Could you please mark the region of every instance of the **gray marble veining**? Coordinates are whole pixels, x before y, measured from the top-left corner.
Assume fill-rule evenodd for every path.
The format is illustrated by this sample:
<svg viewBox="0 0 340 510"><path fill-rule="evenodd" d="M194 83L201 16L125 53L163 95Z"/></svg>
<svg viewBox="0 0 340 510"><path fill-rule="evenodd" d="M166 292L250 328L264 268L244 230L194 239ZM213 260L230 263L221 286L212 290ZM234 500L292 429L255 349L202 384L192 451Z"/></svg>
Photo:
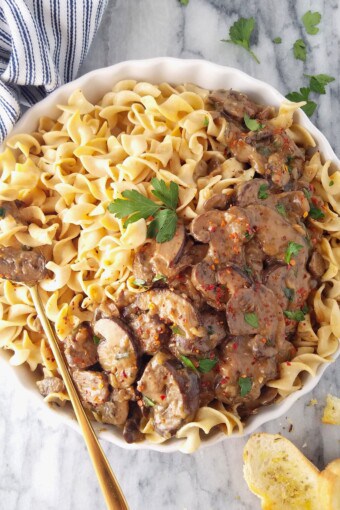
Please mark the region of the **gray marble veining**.
<svg viewBox="0 0 340 510"><path fill-rule="evenodd" d="M303 74L327 73L338 78L340 65L340 19L339 2L335 0L280 0L243 1L237 0L191 0L187 8L181 7L177 0L111 0L96 38L79 74L124 60L161 56L207 59L217 63L237 67L260 79L269 82L285 94L306 84ZM13 380L0 374L0 510L104 510L104 504L81 437L75 432L59 423L18 388ZM143 451L133 452L122 450L107 443L103 446L122 485L132 510L252 510L260 507L259 502L248 490L242 476L242 449L247 439L233 439L190 456ZM327 392L340 393L339 361L329 368L317 388L309 395L299 400L288 414L261 429L270 432L280 432L289 437L321 468L334 457L340 457L340 427L321 425L321 414ZM340 115L340 86L337 78L328 88L327 94L318 98L319 107L312 120L324 133L335 150L340 154L340 144L338 123ZM259 66L242 48L219 42L228 35L229 26L240 16L254 16L257 22L254 50L262 62ZM300 21L301 16L309 9L321 11L322 15L319 34L306 37ZM292 53L293 41L303 36L307 43L308 51L306 63L295 60ZM277 36L282 36L282 45L275 45L270 41ZM311 398L317 399L318 405L309 405Z"/></svg>

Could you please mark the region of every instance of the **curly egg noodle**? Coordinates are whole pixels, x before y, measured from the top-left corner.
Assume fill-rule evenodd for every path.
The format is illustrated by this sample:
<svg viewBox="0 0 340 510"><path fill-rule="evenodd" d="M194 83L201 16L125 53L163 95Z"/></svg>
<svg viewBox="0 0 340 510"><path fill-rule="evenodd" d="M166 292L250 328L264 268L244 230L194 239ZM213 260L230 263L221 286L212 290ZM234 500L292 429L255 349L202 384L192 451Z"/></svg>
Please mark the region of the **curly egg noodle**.
<svg viewBox="0 0 340 510"><path fill-rule="evenodd" d="M202 160L207 161L217 155L221 159L220 147L227 121L221 118L216 119L203 107L208 91L190 84L175 86L165 83L156 85L129 80L120 82L96 104L91 104L78 89L69 97L68 104L58 106L61 112L57 120L42 116L36 133L16 135L9 139L5 150L0 155L0 200L20 200L26 205L22 210L24 222L19 223L10 214L0 219L0 245L39 248L46 258L49 276L38 285L49 318L53 323L61 341L82 321L91 319L93 309L106 297L114 300L123 289L136 293L142 290L135 286L132 271L135 250L146 242L147 226L143 218L124 229L122 222L107 211L108 204L125 190L134 189L152 198L150 181L153 177L177 183L179 187L178 217L190 221L203 211L203 203L215 193L231 194L235 185L253 178L255 169L247 168L234 158L224 159L220 173L196 179L194 174L197 163ZM327 267L313 299L318 329L313 331L309 314L299 325L295 343L298 352L292 362L281 363L280 378L267 384L277 389L282 399L302 387L301 375L306 372L314 376L319 366L330 361L337 348L340 335L340 244L340 174L327 162L323 164L318 151L305 164L303 179L314 185L315 191L325 202L325 219L311 222L324 232L319 248ZM16 365L27 363L32 371L42 366L45 377L57 375L57 367L42 331L28 289L7 281L0 281L0 347L13 351L10 363ZM220 404L199 409L195 421L184 425L177 433L177 438L183 438L182 451L193 452L200 444L200 430L207 434L218 426L227 434L243 429L237 414L228 411ZM303 127L294 123L294 111L302 104L284 103L270 123L276 127L284 128L297 145L306 148L316 146L313 138ZM153 430L150 421L141 426L146 438L157 443L165 440ZM67 394L49 394L47 401L68 400Z"/></svg>

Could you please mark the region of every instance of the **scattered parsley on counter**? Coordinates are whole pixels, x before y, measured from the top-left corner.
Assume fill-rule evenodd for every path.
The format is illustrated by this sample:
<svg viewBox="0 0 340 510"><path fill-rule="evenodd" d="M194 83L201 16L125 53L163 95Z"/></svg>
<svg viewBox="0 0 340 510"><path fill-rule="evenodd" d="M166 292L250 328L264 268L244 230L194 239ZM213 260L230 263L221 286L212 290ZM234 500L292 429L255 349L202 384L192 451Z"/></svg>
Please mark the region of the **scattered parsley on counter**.
<svg viewBox="0 0 340 510"><path fill-rule="evenodd" d="M317 106L317 104L313 101L309 100L310 88L308 87L302 87L299 92L292 92L286 95L286 98L293 102L297 102L306 101L307 104L301 107L302 110L310 117L314 112Z"/></svg>
<svg viewBox="0 0 340 510"><path fill-rule="evenodd" d="M238 383L240 388L240 393L241 397L243 397L247 395L250 391L252 387L252 379L249 377L241 377L238 379Z"/></svg>
<svg viewBox="0 0 340 510"><path fill-rule="evenodd" d="M230 39L223 39L222 42L232 43L236 45L242 46L246 51L248 51L257 63L261 63L250 47L250 39L252 34L255 27L255 20L252 16L251 18L241 18L232 25L229 30L229 35Z"/></svg>
<svg viewBox="0 0 340 510"><path fill-rule="evenodd" d="M284 259L287 264L289 264L291 261L292 256L297 254L303 247L303 246L294 242L289 242L288 245L287 250L286 250Z"/></svg>
<svg viewBox="0 0 340 510"><path fill-rule="evenodd" d="M252 131L257 131L261 129L263 129L264 126L255 119L251 119L247 114L244 114L244 122L247 128Z"/></svg>
<svg viewBox="0 0 340 510"><path fill-rule="evenodd" d="M305 42L301 39L297 39L299 40L296 40L293 46L294 57L304 62L306 61L306 57L307 53L306 46Z"/></svg>
<svg viewBox="0 0 340 510"><path fill-rule="evenodd" d="M180 4L184 6L187 6L189 4L189 0L179 0Z"/></svg>
<svg viewBox="0 0 340 510"><path fill-rule="evenodd" d="M310 85L309 83L310 90L316 93L320 94L324 94L326 93L325 86L334 81L335 81L335 78L325 74L313 75L311 75L305 74L306 77L310 78Z"/></svg>
<svg viewBox="0 0 340 510"><path fill-rule="evenodd" d="M280 44L282 43L282 39L281 37L277 37L273 39L273 43L276 44Z"/></svg>
<svg viewBox="0 0 340 510"><path fill-rule="evenodd" d="M321 18L321 14L318 12L313 12L309 10L303 15L302 20L307 33L311 35L314 35L318 33L319 29L316 25L320 24Z"/></svg>
<svg viewBox="0 0 340 510"><path fill-rule="evenodd" d="M258 191L258 198L262 200L267 199L269 195L268 190L268 186L265 184L261 184Z"/></svg>
<svg viewBox="0 0 340 510"><path fill-rule="evenodd" d="M293 320L299 322L303 321L305 318L305 316L302 310L292 311L286 310L285 309L284 314L288 319Z"/></svg>
<svg viewBox="0 0 340 510"><path fill-rule="evenodd" d="M254 328L258 328L259 324L257 314L252 312L250 313L246 313L244 314L244 318L245 322Z"/></svg>
<svg viewBox="0 0 340 510"><path fill-rule="evenodd" d="M177 184L171 181L168 187L164 181L154 178L150 181L153 187L152 194L162 202L162 204L158 204L135 190L127 190L122 192L122 198L116 199L108 205L108 211L120 219L127 218L124 223L124 228L142 218L147 219L151 217L153 218L148 227L147 235L151 238L156 238L157 243L162 243L171 240L175 234L177 223L177 219L176 208L178 203L179 189Z"/></svg>

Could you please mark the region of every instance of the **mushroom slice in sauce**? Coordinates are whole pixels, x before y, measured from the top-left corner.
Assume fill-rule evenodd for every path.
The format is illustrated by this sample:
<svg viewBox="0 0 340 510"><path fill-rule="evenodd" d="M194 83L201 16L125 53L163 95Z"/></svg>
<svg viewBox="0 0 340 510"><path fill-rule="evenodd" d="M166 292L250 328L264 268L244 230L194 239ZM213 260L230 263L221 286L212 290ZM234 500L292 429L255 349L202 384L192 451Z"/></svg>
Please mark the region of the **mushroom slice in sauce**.
<svg viewBox="0 0 340 510"><path fill-rule="evenodd" d="M258 104L253 101L246 95L231 89L229 90L215 90L208 96L207 100L218 110L239 121L243 120L245 113L250 117L258 116L262 113L262 119L274 117L275 108Z"/></svg>
<svg viewBox="0 0 340 510"><path fill-rule="evenodd" d="M34 251L24 251L21 249L10 247L0 247L0 277L21 283L24 283L28 285L34 285L47 276L45 266L46 262L44 257L41 253Z"/></svg>
<svg viewBox="0 0 340 510"><path fill-rule="evenodd" d="M98 406L96 406L95 411L99 418L103 423L106 423L119 426L124 425L127 419L129 411L129 401L131 397L130 391L113 389L110 395L108 401Z"/></svg>
<svg viewBox="0 0 340 510"><path fill-rule="evenodd" d="M129 444L143 440L144 437L142 432L140 430L140 423L142 416L141 408L135 402L131 402L130 407L129 414L124 426L123 432L123 436L126 442Z"/></svg>
<svg viewBox="0 0 340 510"><path fill-rule="evenodd" d="M210 198L204 202L203 207L205 211L209 211L213 209L224 210L228 208L226 207L230 204L231 200L231 197L232 196L220 193L214 195Z"/></svg>
<svg viewBox="0 0 340 510"><path fill-rule="evenodd" d="M110 397L108 379L105 373L85 370L81 370L75 369L72 374L72 377L80 394L81 399L86 407L92 410L97 406L105 403Z"/></svg>
<svg viewBox="0 0 340 510"><path fill-rule="evenodd" d="M171 332L168 326L162 321L160 319L158 315L144 312L142 314L133 304L123 310L124 316L135 336L140 346L141 352L151 355L155 354L165 343L169 339Z"/></svg>
<svg viewBox="0 0 340 510"><path fill-rule="evenodd" d="M179 327L184 333L186 337L191 338L197 335L197 332L201 327L198 315L195 309L188 300L172 291L165 289L156 289L141 293L136 298L134 303L141 311L147 311L152 315L156 314L165 322Z"/></svg>
<svg viewBox="0 0 340 510"><path fill-rule="evenodd" d="M167 277L171 277L174 272L178 272L175 267L179 261L184 249L186 237L184 225L179 223L177 226L175 234L171 240L164 243L155 243L155 248L154 253L151 259L151 263L155 274L161 274Z"/></svg>
<svg viewBox="0 0 340 510"><path fill-rule="evenodd" d="M80 369L87 368L96 363L98 359L97 347L94 342L94 336L90 323L84 322L77 327L75 331L66 338L64 342L64 351L68 363L71 368L78 368Z"/></svg>
<svg viewBox="0 0 340 510"><path fill-rule="evenodd" d="M37 384L40 394L45 397L53 393L59 393L65 391L65 388L63 380L58 377L47 377L40 381L37 381Z"/></svg>
<svg viewBox="0 0 340 510"><path fill-rule="evenodd" d="M252 337L246 335L244 336L236 336L232 338L222 346L219 354L218 375L216 378L216 384L215 395L217 399L231 406L240 403L251 401L260 397L261 389L265 383L276 378L278 374L277 360L273 357L267 357L255 358L252 347L248 344ZM242 387L245 382L248 386L246 391L242 393Z"/></svg>
<svg viewBox="0 0 340 510"><path fill-rule="evenodd" d="M101 318L94 323L94 333L101 339L98 348L98 355L100 364L104 370L112 374L112 384L117 388L125 388L131 385L135 380L137 376L139 360L138 346L129 328L120 319L113 318Z"/></svg>
<svg viewBox="0 0 340 510"><path fill-rule="evenodd" d="M145 244L138 249L136 253L134 258L133 267L132 271L135 278L145 281L147 284L151 284L154 277L154 271L151 263L151 259L153 255L155 248L156 242L152 241L149 243Z"/></svg>
<svg viewBox="0 0 340 510"><path fill-rule="evenodd" d="M192 270L191 279L194 286L204 297L209 305L218 310L223 310L227 304L228 294L225 287L218 284L216 272L212 268L212 264L207 261L204 261L194 266Z"/></svg>
<svg viewBox="0 0 340 510"><path fill-rule="evenodd" d="M324 260L322 256L318 251L314 251L312 254L310 259L308 263L308 269L313 276L313 277L317 278L321 278L325 272L326 270L326 265Z"/></svg>
<svg viewBox="0 0 340 510"><path fill-rule="evenodd" d="M199 404L199 378L197 374L183 366L178 360L167 354L159 352L151 359L145 369L142 377L138 383L137 389L142 393L145 401L151 403L150 412L154 428L158 433L164 437L169 438L184 424L192 420L197 412Z"/></svg>
<svg viewBox="0 0 340 510"><path fill-rule="evenodd" d="M109 318L114 317L119 318L120 314L119 310L117 306L112 300L106 299L95 309L94 317L94 321L96 321L100 319L101 318Z"/></svg>

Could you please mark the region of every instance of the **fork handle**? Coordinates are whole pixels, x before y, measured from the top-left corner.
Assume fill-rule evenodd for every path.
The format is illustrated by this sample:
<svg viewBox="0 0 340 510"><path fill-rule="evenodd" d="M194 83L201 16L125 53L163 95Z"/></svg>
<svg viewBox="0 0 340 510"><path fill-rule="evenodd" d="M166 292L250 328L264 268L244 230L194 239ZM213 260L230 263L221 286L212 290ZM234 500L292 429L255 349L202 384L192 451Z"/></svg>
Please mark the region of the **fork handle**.
<svg viewBox="0 0 340 510"><path fill-rule="evenodd" d="M102 448L96 436L93 428L86 414L73 381L69 372L67 364L59 346L58 340L48 319L38 291L37 285L30 288L32 299L39 318L62 377L83 435L96 474L107 506L108 510L129 510L127 502Z"/></svg>

